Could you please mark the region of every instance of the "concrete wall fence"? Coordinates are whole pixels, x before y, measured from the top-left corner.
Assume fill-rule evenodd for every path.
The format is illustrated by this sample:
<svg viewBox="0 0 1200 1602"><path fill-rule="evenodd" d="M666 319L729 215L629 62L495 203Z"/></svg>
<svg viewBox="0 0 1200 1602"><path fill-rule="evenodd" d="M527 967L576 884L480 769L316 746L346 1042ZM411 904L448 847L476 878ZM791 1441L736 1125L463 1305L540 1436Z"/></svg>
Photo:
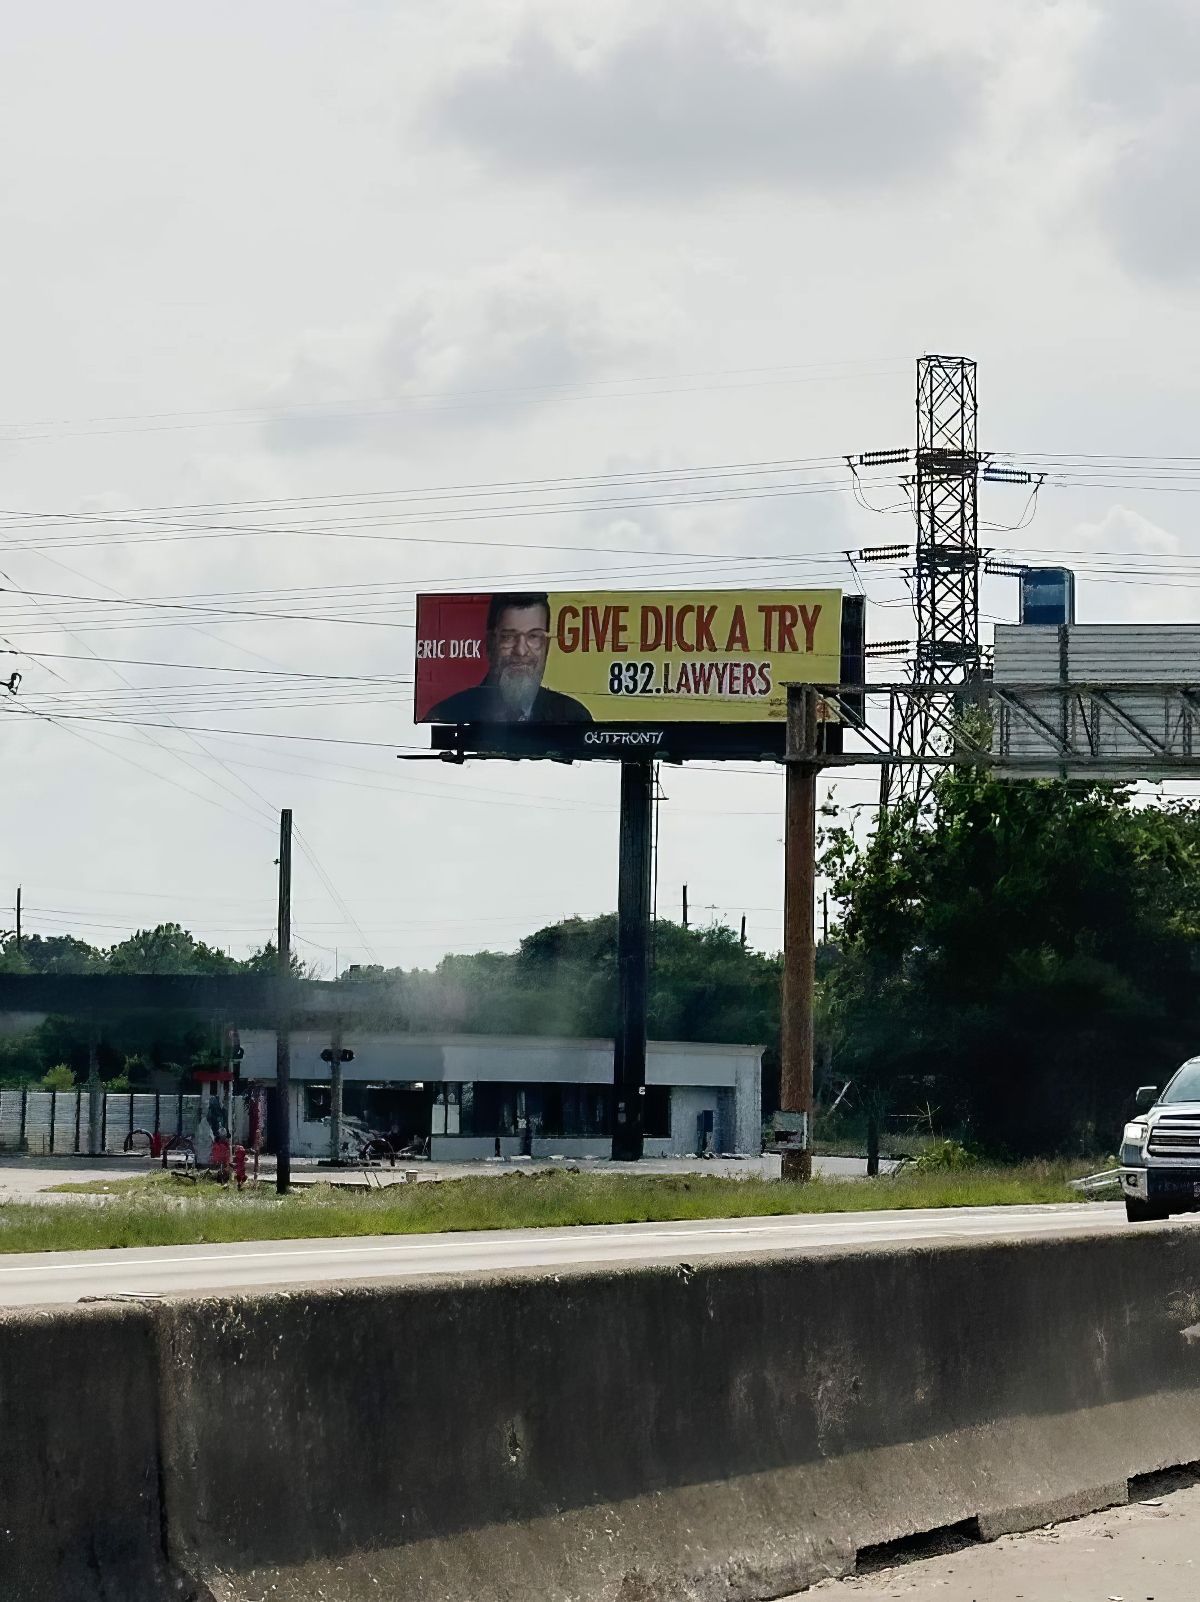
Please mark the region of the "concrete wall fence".
<svg viewBox="0 0 1200 1602"><path fill-rule="evenodd" d="M15 1089L0 1090L0 1151L17 1151L35 1155L88 1153L89 1128L89 1090L85 1087L62 1091ZM136 1131L148 1133L193 1134L199 1117L200 1099L197 1094L167 1094L136 1092L105 1092L101 1094L101 1152L119 1155L125 1148L126 1138Z"/></svg>
<svg viewBox="0 0 1200 1602"><path fill-rule="evenodd" d="M1125 1500L1129 1477L1200 1459L1200 1230L1149 1228L1076 1240L892 1249L679 1267L491 1277L12 1314L0 1319L0 1587L5 1602L211 1602L346 1602L402 1596L408 1602L742 1602L783 1596L826 1575L852 1571L861 1548L968 1520L986 1537Z"/></svg>

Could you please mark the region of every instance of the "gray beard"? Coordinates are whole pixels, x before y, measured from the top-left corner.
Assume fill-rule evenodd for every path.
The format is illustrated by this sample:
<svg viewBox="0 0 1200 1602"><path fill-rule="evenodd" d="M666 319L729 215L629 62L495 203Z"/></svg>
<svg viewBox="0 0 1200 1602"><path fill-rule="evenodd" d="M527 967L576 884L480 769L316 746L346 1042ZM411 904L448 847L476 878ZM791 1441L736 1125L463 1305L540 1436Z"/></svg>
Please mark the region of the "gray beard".
<svg viewBox="0 0 1200 1602"><path fill-rule="evenodd" d="M498 676L497 687L503 707L514 719L522 719L530 715L540 687L540 679L527 674L510 672Z"/></svg>

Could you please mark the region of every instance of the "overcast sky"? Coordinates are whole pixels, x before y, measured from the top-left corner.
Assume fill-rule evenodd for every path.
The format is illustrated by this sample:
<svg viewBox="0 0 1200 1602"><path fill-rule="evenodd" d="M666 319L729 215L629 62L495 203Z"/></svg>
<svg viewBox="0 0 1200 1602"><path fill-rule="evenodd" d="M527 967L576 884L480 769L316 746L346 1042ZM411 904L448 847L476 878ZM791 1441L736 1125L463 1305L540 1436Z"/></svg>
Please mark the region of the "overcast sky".
<svg viewBox="0 0 1200 1602"><path fill-rule="evenodd" d="M910 537L894 477L866 483L867 511L846 492L845 453L911 443L915 356L931 349L978 359L981 445L1041 469L1061 459L1032 507L1020 487L984 487L985 539L1009 553L1076 553L1080 620L1195 618L1200 584L1187 465L1139 460L1195 456L1200 296L1200 20L1190 0L906 0L578 3L567 0L144 0L7 2L1 63L0 642L21 689L4 703L0 906L23 882L28 928L109 942L167 917L240 954L272 934L278 807L295 809L298 949L327 973L354 961L431 965L446 951L508 946L547 920L615 905L617 768L400 763L395 753L428 744L409 719L413 591L446 583L600 584L854 582L838 552ZM781 780L774 772L665 771L658 907L676 917L683 881L701 918L747 916L752 943L773 950L781 940ZM874 638L911 637L898 572L867 570ZM988 619L1015 616L1015 583L993 578L984 591ZM839 803L868 808L876 782L860 775L836 784Z"/></svg>

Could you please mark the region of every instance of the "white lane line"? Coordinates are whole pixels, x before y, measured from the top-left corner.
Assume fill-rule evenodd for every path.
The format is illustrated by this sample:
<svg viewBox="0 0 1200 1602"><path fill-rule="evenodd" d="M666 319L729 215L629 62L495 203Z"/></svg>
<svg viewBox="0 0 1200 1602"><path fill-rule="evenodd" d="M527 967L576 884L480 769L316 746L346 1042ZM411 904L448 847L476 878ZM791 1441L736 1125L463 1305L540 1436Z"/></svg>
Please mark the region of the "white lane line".
<svg viewBox="0 0 1200 1602"><path fill-rule="evenodd" d="M731 1225L723 1221L691 1222L684 1228L620 1230L609 1226L575 1228L567 1232L477 1232L428 1236L361 1237L337 1246L308 1247L299 1240L273 1240L271 1250L246 1250L253 1243L232 1241L220 1253L203 1253L185 1247L185 1255L175 1257L139 1256L138 1261L160 1265L261 1258L363 1255L372 1253L445 1251L453 1253L476 1247L498 1248L506 1245L552 1249L560 1246L633 1244L682 1239L694 1241L764 1235L793 1237L848 1233L857 1237L867 1235L870 1219L877 1229L885 1227L877 1213L811 1215L801 1222L792 1217L748 1225ZM1115 1215L1026 1213L1009 1215L971 1211L940 1210L934 1217L915 1210L888 1217L886 1228L896 1239L915 1238L952 1226L952 1233L1074 1229L1122 1222ZM91 1253L81 1262L73 1253L51 1254L55 1261L25 1266L41 1268L88 1267L112 1260L108 1248ZM154 1253L158 1248L126 1248L130 1252ZM20 1267L2 1266L0 1273L20 1272Z"/></svg>
<svg viewBox="0 0 1200 1602"><path fill-rule="evenodd" d="M838 1235L852 1233L853 1239L871 1243L994 1234L1071 1232L1089 1226L1100 1219L1037 1215L1009 1218L993 1215L955 1218L951 1210L937 1218L905 1217L901 1228L895 1223L863 1227L864 1214L814 1215L820 1222L793 1224L786 1235L782 1225L752 1225L616 1232L587 1236L558 1234L549 1238L455 1239L446 1235L424 1239L402 1236L376 1243L358 1243L332 1247L311 1247L276 1241L271 1250L242 1250L243 1242L226 1243L230 1249L218 1252L192 1252L172 1257L150 1256L139 1258L135 1267L164 1268L219 1263L229 1266L242 1262L391 1257L440 1252L451 1258L483 1250L491 1262L501 1257L503 1248L518 1248L522 1258L552 1253L559 1249L602 1251L611 1246L650 1246L684 1240L699 1248L707 1242L738 1241L750 1237L771 1237L778 1250L833 1243ZM107 1251L85 1259L0 1264L0 1275L47 1273L67 1276L111 1269L126 1274L132 1268L127 1258L114 1262Z"/></svg>
<svg viewBox="0 0 1200 1602"><path fill-rule="evenodd" d="M332 1248L303 1248L280 1242L281 1249L270 1251L234 1251L190 1254L185 1256L144 1258L139 1261L149 1267L185 1266L211 1262L249 1262L257 1260L291 1261L295 1259L353 1257L414 1254L420 1252L442 1252L452 1256L484 1248L499 1254L501 1247L517 1246L524 1252L551 1252L560 1247L571 1248L587 1244L599 1250L611 1245L650 1245L671 1240L687 1240L699 1244L706 1239L735 1239L753 1235L776 1235L780 1232L755 1227L739 1230L667 1231L650 1234L617 1234L589 1238L582 1242L560 1237L547 1241L453 1242L442 1237L424 1242L405 1237L380 1245L360 1245ZM0 1274L67 1271L90 1272L105 1265L101 1256L84 1262L40 1263L0 1267ZM231 1241L231 1248L243 1244Z"/></svg>

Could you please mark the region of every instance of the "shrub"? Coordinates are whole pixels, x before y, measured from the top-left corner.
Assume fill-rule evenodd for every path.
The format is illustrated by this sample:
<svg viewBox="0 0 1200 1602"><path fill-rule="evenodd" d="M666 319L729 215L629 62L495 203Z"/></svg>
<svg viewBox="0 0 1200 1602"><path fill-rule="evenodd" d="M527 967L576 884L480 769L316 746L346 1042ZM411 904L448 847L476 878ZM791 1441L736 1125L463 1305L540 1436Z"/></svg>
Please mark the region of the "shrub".
<svg viewBox="0 0 1200 1602"><path fill-rule="evenodd" d="M937 1143L915 1160L912 1166L917 1171L928 1172L960 1170L974 1166L977 1160L976 1156L960 1142L952 1139L945 1139Z"/></svg>

